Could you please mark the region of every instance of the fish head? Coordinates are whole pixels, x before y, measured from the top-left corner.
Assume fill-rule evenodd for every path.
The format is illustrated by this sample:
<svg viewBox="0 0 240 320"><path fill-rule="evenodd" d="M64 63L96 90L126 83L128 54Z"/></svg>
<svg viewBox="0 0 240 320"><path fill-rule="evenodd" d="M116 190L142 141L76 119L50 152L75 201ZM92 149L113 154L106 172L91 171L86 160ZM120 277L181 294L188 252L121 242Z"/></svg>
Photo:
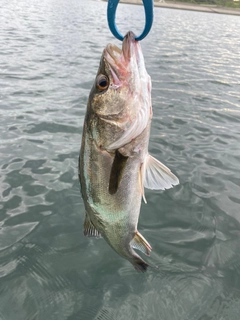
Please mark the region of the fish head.
<svg viewBox="0 0 240 320"><path fill-rule="evenodd" d="M98 72L89 99L92 112L99 118L96 125L100 126L99 130L95 130L98 134L97 138L102 147L106 149L113 150L120 148L134 139L145 129L152 114L151 99L151 80L146 70L140 43L135 40L135 36L132 32L128 32L124 38L121 49L112 44L108 44L103 52Z"/></svg>

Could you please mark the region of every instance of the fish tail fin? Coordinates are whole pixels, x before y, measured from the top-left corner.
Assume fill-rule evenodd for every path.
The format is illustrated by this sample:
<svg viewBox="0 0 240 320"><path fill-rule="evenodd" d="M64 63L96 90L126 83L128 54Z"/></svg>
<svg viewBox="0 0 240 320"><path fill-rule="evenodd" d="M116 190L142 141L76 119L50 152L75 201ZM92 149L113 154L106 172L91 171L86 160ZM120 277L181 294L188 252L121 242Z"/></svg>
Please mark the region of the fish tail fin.
<svg viewBox="0 0 240 320"><path fill-rule="evenodd" d="M146 272L148 267L149 267L149 264L148 264L132 249L136 249L139 250L148 256L149 256L152 248L151 246L143 236L137 231L136 232L133 238L130 243L131 251L133 258L130 262L131 262L136 270L140 272Z"/></svg>
<svg viewBox="0 0 240 320"><path fill-rule="evenodd" d="M132 247L133 248L141 251L148 256L149 256L152 249L151 245L150 245L144 237L137 231L134 237L130 243L130 244Z"/></svg>
<svg viewBox="0 0 240 320"><path fill-rule="evenodd" d="M139 257L140 258L135 258L135 260L131 262L133 265L136 271L141 272L143 273L147 271L147 269L149 266L144 260Z"/></svg>

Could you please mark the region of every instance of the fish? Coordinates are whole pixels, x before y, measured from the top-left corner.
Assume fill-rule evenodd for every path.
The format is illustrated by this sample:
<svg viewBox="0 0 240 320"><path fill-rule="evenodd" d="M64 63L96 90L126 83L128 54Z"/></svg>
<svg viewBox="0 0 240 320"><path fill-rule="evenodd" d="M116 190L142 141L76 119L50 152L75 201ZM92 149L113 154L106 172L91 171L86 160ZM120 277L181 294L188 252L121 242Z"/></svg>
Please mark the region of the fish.
<svg viewBox="0 0 240 320"><path fill-rule="evenodd" d="M171 188L179 183L178 178L172 173L170 169L149 154L148 148L152 115L151 88L151 79L146 70L144 59L140 44L135 38L134 32L129 31L124 38L121 49L115 45L108 44L103 51L98 71L89 96L83 127L82 140L79 158L79 177L85 209L84 235L89 237L102 238L122 257L128 260L137 271L145 272L149 265L135 250L139 250L149 257L152 247L137 229L142 199L146 202L144 188L155 190L163 190Z"/></svg>

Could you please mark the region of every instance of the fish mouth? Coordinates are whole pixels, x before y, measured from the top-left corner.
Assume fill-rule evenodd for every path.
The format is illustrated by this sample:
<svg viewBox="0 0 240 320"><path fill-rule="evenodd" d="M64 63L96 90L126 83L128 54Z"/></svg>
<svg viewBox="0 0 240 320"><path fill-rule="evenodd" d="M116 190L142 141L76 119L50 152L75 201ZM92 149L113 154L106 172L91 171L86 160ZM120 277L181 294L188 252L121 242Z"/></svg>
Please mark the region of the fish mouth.
<svg viewBox="0 0 240 320"><path fill-rule="evenodd" d="M122 45L122 49L118 48L117 46L112 44L108 44L104 50L103 55L104 58L107 63L110 72L113 79L113 83L119 86L123 81L127 79L127 75L132 73L132 66L134 61L135 61L134 65L138 65L137 64L141 51L140 44L135 39L134 33L130 31L125 36Z"/></svg>
<svg viewBox="0 0 240 320"><path fill-rule="evenodd" d="M106 63L108 67L114 85L118 87L121 86L122 81L124 80L124 76L126 72L126 69L124 63L122 50L115 45L111 44L108 44L104 51L103 55Z"/></svg>
<svg viewBox="0 0 240 320"><path fill-rule="evenodd" d="M135 57L136 60L138 57L138 52L140 48L139 45L138 41L135 40L135 34L131 31L129 31L125 36L123 41L122 48L122 52L125 59L125 61L128 61L132 58L130 57Z"/></svg>
<svg viewBox="0 0 240 320"><path fill-rule="evenodd" d="M122 50L115 45L113 44L108 44L105 50L105 57L108 61L109 57L111 61L112 59L113 61L117 62L119 58L120 58L122 54Z"/></svg>

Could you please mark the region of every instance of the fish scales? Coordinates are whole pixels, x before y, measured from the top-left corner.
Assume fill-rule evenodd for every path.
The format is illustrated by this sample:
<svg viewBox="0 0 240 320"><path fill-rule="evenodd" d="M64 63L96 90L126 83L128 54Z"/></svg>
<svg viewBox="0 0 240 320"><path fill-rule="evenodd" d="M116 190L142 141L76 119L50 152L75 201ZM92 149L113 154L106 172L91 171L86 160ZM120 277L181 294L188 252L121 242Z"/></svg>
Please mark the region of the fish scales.
<svg viewBox="0 0 240 320"><path fill-rule="evenodd" d="M120 255L131 262L137 271L147 271L148 264L133 249L137 249L149 256L151 246L138 231L137 228L142 196L145 201L144 192L144 187L151 189L162 190L170 188L179 183L178 179L168 168L148 154L148 147L151 121L152 117L151 94L151 80L146 71L140 44L134 38L134 34L130 31L124 38L122 50L113 45L108 45L103 52L98 72L90 94L85 117L79 161L79 177L81 185L81 190L86 212L84 226L84 232L85 236L103 237L110 246Z"/></svg>

